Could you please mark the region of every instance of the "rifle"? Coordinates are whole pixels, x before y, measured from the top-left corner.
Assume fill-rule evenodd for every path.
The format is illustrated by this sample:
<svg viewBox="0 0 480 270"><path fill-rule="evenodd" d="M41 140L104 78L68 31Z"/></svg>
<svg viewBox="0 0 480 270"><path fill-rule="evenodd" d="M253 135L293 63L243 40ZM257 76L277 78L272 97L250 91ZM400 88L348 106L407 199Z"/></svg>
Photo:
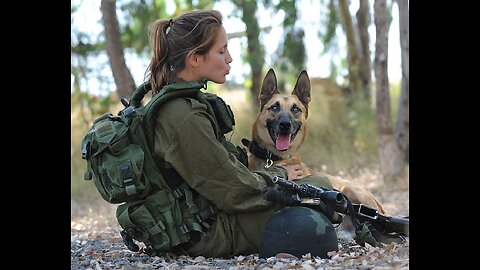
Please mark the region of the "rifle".
<svg viewBox="0 0 480 270"><path fill-rule="evenodd" d="M278 189L276 189L265 186L262 191L262 196L267 200L287 206L306 206L320 211L334 224L339 224L343 221L343 217L338 213L349 215L356 230L357 236L362 231L368 231L363 225L367 225L373 237L377 240L383 242L390 242L399 239L404 242L409 233L409 217L397 217L380 214L377 209L371 207L363 204L357 204L351 203L347 197L339 191L335 189L329 189L317 187L306 183L299 185L293 182L280 177L275 176L272 181L278 185Z"/></svg>

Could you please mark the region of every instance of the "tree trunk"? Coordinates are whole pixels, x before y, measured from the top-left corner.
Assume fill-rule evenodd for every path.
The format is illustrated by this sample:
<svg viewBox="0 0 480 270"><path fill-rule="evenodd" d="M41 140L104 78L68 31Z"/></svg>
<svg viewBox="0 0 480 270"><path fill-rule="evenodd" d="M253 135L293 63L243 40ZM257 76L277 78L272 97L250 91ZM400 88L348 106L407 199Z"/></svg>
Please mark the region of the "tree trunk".
<svg viewBox="0 0 480 270"><path fill-rule="evenodd" d="M130 99L131 96L136 87L134 80L126 64L123 51L123 46L116 13L116 0L102 0L101 3L102 18L105 29L105 39L106 49L109 59L112 72L117 89L117 92L120 98L124 97Z"/></svg>
<svg viewBox="0 0 480 270"><path fill-rule="evenodd" d="M388 69L388 28L387 19L386 0L375 0L374 5L374 14L376 30L375 55L374 66L376 85L376 111L377 133L377 140L379 148L380 169L386 180L397 176L401 176L404 166L404 159L403 152L399 149L397 141L393 131L391 116L391 110L389 90Z"/></svg>
<svg viewBox="0 0 480 270"><path fill-rule="evenodd" d="M340 15L346 36L347 42L347 51L349 67L349 85L350 91L356 95L362 93L362 82L360 74L360 43L358 35L354 27L350 13L348 4L346 0L339 0L339 9Z"/></svg>
<svg viewBox="0 0 480 270"><path fill-rule="evenodd" d="M371 62L369 42L370 42L368 28L371 22L370 9L368 0L360 0L360 5L356 15L357 19L357 25L359 32L360 42L361 46L360 55L360 76L362 81L363 89L365 92L366 99L370 101L371 93Z"/></svg>
<svg viewBox="0 0 480 270"><path fill-rule="evenodd" d="M248 50L247 60L251 68L251 76L252 84L250 89L251 97L251 102L252 108L258 108L258 96L260 91L262 76L262 71L264 64L264 55L262 46L259 41L260 29L256 16L257 6L257 1L246 1L238 0L233 2L242 10L242 21L246 24L247 46L247 52Z"/></svg>
<svg viewBox="0 0 480 270"><path fill-rule="evenodd" d="M408 164L409 160L409 29L408 0L397 0L399 11L399 19L401 54L402 76L400 101L399 99L398 116L396 126L396 134L398 143L400 148L404 153L405 159Z"/></svg>

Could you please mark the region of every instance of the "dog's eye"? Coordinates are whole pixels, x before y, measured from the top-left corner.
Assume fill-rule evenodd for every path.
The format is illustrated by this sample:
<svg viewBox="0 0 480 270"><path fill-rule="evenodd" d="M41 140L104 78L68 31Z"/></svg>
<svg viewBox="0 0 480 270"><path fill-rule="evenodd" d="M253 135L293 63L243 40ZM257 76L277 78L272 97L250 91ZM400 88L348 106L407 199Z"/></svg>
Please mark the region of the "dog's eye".
<svg viewBox="0 0 480 270"><path fill-rule="evenodd" d="M280 109L279 105L277 103L273 105L268 109L273 112L278 112Z"/></svg>
<svg viewBox="0 0 480 270"><path fill-rule="evenodd" d="M291 110L294 114L296 114L301 112L301 109L299 107L295 106L293 106Z"/></svg>

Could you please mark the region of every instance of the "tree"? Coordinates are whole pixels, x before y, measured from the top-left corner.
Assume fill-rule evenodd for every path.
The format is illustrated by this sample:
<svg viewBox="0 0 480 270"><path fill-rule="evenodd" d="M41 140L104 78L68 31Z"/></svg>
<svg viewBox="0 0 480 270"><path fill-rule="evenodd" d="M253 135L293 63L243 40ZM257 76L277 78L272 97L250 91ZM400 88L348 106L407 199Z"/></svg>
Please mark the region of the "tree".
<svg viewBox="0 0 480 270"><path fill-rule="evenodd" d="M323 49L322 54L326 54L337 55L339 50L338 47L338 37L336 34L336 29L340 22L339 23L338 15L336 9L335 0L329 0L327 6L323 8L328 11L327 16L320 16L320 26L324 28L319 30L319 37L323 45ZM330 78L335 82L338 74L339 67L333 63L333 57L330 63ZM324 3L322 0L319 2Z"/></svg>
<svg viewBox="0 0 480 270"><path fill-rule="evenodd" d="M347 43L347 57L348 61L349 87L351 92L357 95L362 92L363 87L361 78L360 73L361 52L360 45L360 41L359 37L358 30L354 25L350 14L349 7L347 0L339 0L339 10L341 19L342 19L344 31L346 35Z"/></svg>
<svg viewBox="0 0 480 270"><path fill-rule="evenodd" d="M277 50L277 58L274 65L279 66L280 75L278 83L279 90L284 91L286 81L296 79L294 74L298 74L305 66L306 50L304 42L305 33L303 27L296 27L296 23L298 19L297 1L281 0L274 7L275 12L284 11L285 15L282 24L283 28L284 42L280 44Z"/></svg>
<svg viewBox="0 0 480 270"><path fill-rule="evenodd" d="M133 48L138 54L146 51L148 47L147 31L148 25L155 20L169 16L166 11L166 6L165 1L153 1L139 0L126 2L122 0L119 5L119 9L124 11L130 16L121 33L116 13L116 0L102 0L101 4L102 16L105 28L105 36L106 48L109 58L113 76L118 90L117 91L120 97L130 97L136 87L132 76L125 62L124 53L124 48ZM195 4L190 0L174 0L175 10L170 16L177 16L181 14L186 10L207 8L211 8L214 1L206 0L200 0Z"/></svg>
<svg viewBox="0 0 480 270"><path fill-rule="evenodd" d="M383 175L386 179L399 176L403 173L404 164L404 154L399 148L392 126L388 73L388 29L386 0L375 0L374 5L374 15L376 30L374 69L376 84L376 112L377 134L377 139L379 150L380 168Z"/></svg>
<svg viewBox="0 0 480 270"><path fill-rule="evenodd" d="M252 108L256 108L258 104L257 98L260 90L262 77L262 70L265 62L264 57L264 50L262 45L259 40L260 28L256 17L257 5L257 1L241 0L231 0L242 12L242 21L246 24L247 46L247 61L251 68L251 77L252 83L250 88Z"/></svg>
<svg viewBox="0 0 480 270"><path fill-rule="evenodd" d="M324 45L324 53L338 54L338 40L336 37L336 29L337 25L341 25L346 37L347 47L348 83L347 93L353 93L354 95L350 100L361 98L367 101L370 100L371 84L371 65L370 40L368 31L371 21L370 8L368 0L360 0L360 4L356 14L356 23L350 13L349 5L349 1L345 0L329 0L327 5L328 15L322 23L326 28L320 32L320 38ZM331 77L335 79L338 67L332 64L332 70ZM336 51L331 50L336 48Z"/></svg>
<svg viewBox="0 0 480 270"><path fill-rule="evenodd" d="M150 24L156 20L159 19L175 17L181 15L185 10L202 9L211 9L215 1L209 0L197 0L195 5L192 0L174 0L175 9L171 15L167 11L167 1L163 0L128 0L128 1L119 1L119 9L127 14L129 19L126 20L122 35L122 40L124 43L125 48L133 48L139 54L148 52L149 48L149 42L147 38L147 29Z"/></svg>
<svg viewBox="0 0 480 270"><path fill-rule="evenodd" d="M124 97L129 99L136 87L134 80L127 66L125 61L119 25L116 13L116 0L102 0L101 3L102 18L105 29L105 41L106 49L109 59L112 72L119 97Z"/></svg>
<svg viewBox="0 0 480 270"><path fill-rule="evenodd" d="M402 76L400 101L399 99L398 116L395 131L399 147L404 153L405 159L408 164L409 160L409 27L408 4L408 0L397 0L399 11L399 24L400 32L401 54Z"/></svg>
<svg viewBox="0 0 480 270"><path fill-rule="evenodd" d="M371 82L371 70L372 72L370 53L371 55L370 46L370 37L368 32L368 28L371 22L370 7L368 0L360 0L360 5L358 10L356 14L358 31L360 40L360 71L360 76L364 93L367 100L370 100Z"/></svg>

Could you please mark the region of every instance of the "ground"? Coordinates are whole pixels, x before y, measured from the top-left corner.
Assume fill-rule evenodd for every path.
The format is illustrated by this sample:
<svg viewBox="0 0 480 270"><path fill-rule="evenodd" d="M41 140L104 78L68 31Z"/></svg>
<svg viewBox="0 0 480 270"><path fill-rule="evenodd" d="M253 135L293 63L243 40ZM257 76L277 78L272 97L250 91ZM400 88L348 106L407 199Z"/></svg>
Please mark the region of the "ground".
<svg viewBox="0 0 480 270"><path fill-rule="evenodd" d="M379 247L363 247L356 244L354 240L339 239L339 251L331 253L331 259L312 258L308 253L301 258L297 258L287 254L281 254L267 259L259 258L257 253L246 256L237 256L230 258L210 258L181 256L177 257L168 255L161 257L157 256L151 257L143 253L135 253L128 250L124 245L119 233L120 228L115 219L115 213L116 205L112 205L100 199L71 200L71 269L217 269L290 269L294 268L303 269L409 269L409 239L400 244L393 243ZM354 177L356 181L369 190L381 201L389 215L403 217L409 215L409 200L408 175L404 178L388 184L383 183L376 170L364 170ZM347 175L339 174L344 177L351 177Z"/></svg>

